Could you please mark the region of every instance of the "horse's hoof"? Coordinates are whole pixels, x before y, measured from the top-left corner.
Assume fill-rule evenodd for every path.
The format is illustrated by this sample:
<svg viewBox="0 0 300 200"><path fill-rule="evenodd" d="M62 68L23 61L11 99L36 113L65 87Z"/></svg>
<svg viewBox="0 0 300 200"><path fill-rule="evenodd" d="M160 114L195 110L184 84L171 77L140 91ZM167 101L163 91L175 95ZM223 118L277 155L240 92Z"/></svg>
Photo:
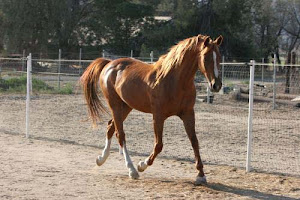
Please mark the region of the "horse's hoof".
<svg viewBox="0 0 300 200"><path fill-rule="evenodd" d="M130 170L129 173L129 177L132 179L138 179L139 177L139 175L137 171L135 170Z"/></svg>
<svg viewBox="0 0 300 200"><path fill-rule="evenodd" d="M100 165L104 164L105 160L106 159L104 159L100 156L98 156L96 160L96 163L98 166L102 166Z"/></svg>
<svg viewBox="0 0 300 200"><path fill-rule="evenodd" d="M149 166L146 164L144 163L146 162L140 161L137 167L139 172L141 172L145 171L145 169Z"/></svg>
<svg viewBox="0 0 300 200"><path fill-rule="evenodd" d="M207 183L206 177L204 175L203 177L197 176L195 183L195 185L206 185Z"/></svg>

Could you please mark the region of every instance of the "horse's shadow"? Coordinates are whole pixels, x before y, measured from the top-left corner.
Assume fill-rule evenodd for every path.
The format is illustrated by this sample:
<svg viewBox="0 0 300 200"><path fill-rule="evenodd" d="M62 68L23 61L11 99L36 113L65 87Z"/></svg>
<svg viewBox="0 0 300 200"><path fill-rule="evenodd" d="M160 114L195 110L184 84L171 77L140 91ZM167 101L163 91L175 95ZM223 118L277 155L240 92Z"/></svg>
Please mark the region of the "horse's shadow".
<svg viewBox="0 0 300 200"><path fill-rule="evenodd" d="M275 195L262 192L254 190L248 189L244 189L236 187L226 185L219 183L212 183L208 183L208 184L204 186L215 191L230 193L246 197L248 197L263 200L271 200L269 199L276 200L296 200L299 198L294 198L283 196Z"/></svg>

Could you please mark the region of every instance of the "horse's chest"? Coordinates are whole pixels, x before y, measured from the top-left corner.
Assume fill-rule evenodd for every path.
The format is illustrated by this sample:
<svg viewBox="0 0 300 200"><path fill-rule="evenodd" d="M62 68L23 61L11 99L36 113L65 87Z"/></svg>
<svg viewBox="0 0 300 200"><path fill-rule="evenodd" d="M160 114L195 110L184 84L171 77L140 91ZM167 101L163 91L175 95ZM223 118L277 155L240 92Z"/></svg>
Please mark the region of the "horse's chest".
<svg viewBox="0 0 300 200"><path fill-rule="evenodd" d="M164 90L160 92L153 96L154 104L157 105L159 111L164 113L167 117L168 116L176 115L184 110L193 108L193 107L195 103L195 97L196 91L191 88L184 90L171 90L169 87L169 90Z"/></svg>

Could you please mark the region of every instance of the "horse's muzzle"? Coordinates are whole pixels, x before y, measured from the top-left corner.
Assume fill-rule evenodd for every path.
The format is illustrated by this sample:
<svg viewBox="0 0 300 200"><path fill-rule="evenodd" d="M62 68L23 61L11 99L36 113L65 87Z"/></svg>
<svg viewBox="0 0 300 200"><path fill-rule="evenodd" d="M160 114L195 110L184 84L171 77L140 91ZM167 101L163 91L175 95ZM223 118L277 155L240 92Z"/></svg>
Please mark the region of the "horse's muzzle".
<svg viewBox="0 0 300 200"><path fill-rule="evenodd" d="M218 78L216 79L213 81L212 81L210 90L213 92L219 92L222 87L222 81Z"/></svg>

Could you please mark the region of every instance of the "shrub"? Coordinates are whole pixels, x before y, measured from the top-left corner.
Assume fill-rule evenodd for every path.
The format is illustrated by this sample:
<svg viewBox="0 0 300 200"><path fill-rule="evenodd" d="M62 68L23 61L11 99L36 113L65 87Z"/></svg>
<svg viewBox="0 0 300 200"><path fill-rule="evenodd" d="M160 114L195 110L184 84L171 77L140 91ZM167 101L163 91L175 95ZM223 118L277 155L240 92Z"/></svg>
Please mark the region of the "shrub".
<svg viewBox="0 0 300 200"><path fill-rule="evenodd" d="M59 94L72 94L73 92L73 88L71 84L69 83L64 86L64 87L59 90L58 91Z"/></svg>
<svg viewBox="0 0 300 200"><path fill-rule="evenodd" d="M15 78L5 79L0 78L0 92L4 92L15 93L13 92L22 93L26 93L27 82L27 78L26 76L22 76L22 77ZM54 93L61 94L72 94L73 92L73 88L71 84L69 83L60 89L55 89L47 84L47 83L39 79L33 78L32 81L32 86L33 92L47 93L51 93L56 94Z"/></svg>

